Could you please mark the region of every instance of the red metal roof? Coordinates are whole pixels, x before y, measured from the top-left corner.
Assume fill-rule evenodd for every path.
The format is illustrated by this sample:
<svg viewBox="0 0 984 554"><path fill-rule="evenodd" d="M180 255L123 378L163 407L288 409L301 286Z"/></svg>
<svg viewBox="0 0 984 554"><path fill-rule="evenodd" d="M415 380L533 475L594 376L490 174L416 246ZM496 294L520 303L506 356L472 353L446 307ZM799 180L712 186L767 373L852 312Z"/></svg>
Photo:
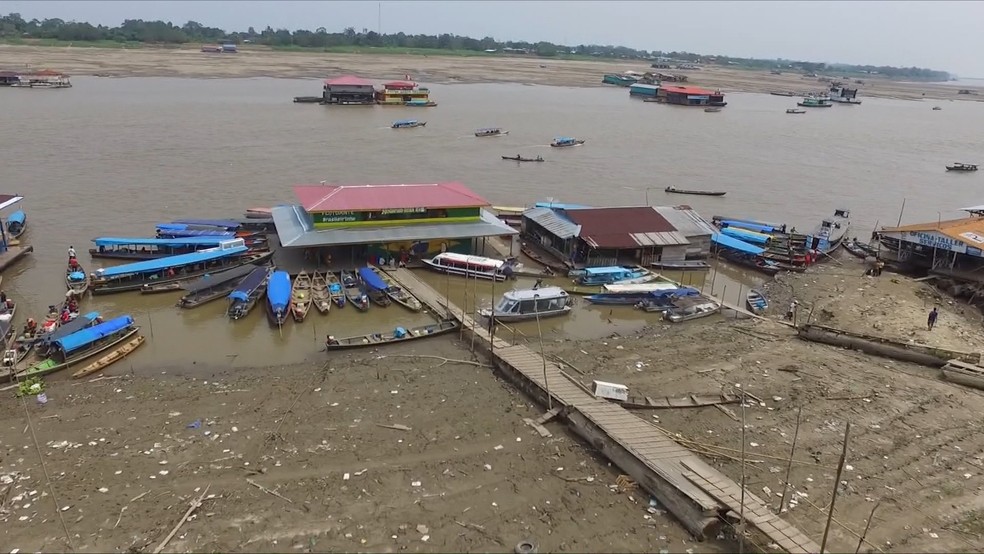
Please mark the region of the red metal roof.
<svg viewBox="0 0 984 554"><path fill-rule="evenodd" d="M309 212L340 211L364 211L407 208L453 208L490 206L489 202L459 182L448 182L431 184L400 184L382 185L378 184L349 186L341 185L302 185L293 187L295 194L305 210Z"/></svg>
<svg viewBox="0 0 984 554"><path fill-rule="evenodd" d="M581 226L579 237L596 248L609 248L634 249L658 244L649 244L655 236L643 239L642 235L657 233L677 234L675 227L651 207L612 207L569 210L565 212L565 216L576 224ZM679 244L678 237L673 237L673 244ZM685 237L681 243L686 244Z"/></svg>
<svg viewBox="0 0 984 554"><path fill-rule="evenodd" d="M382 84L385 88L394 89L411 89L416 87L416 83L409 81L393 81Z"/></svg>
<svg viewBox="0 0 984 554"><path fill-rule="evenodd" d="M327 85L344 86L372 86L372 82L366 79L350 75L346 75L331 79L326 79L323 83Z"/></svg>
<svg viewBox="0 0 984 554"><path fill-rule="evenodd" d="M661 86L662 89L669 93L675 93L693 95L708 95L717 94L713 91L695 86L673 86L669 85L667 86Z"/></svg>

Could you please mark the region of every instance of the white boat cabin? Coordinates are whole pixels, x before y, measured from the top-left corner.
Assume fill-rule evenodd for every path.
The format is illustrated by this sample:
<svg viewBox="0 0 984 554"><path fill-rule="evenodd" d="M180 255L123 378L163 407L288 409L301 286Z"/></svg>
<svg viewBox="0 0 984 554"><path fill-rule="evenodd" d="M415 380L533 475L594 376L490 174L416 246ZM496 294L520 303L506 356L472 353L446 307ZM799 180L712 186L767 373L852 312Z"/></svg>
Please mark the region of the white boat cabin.
<svg viewBox="0 0 984 554"><path fill-rule="evenodd" d="M479 312L486 317L493 316L497 319L504 321L524 320L565 314L569 312L573 303L571 298L565 290L559 287L544 287L537 289L525 289L515 290L504 293L497 305L491 310L486 309Z"/></svg>
<svg viewBox="0 0 984 554"><path fill-rule="evenodd" d="M431 268L441 272L471 277L500 280L504 280L511 275L513 271L522 267L521 263L477 256L471 256L455 253L445 252L423 262Z"/></svg>

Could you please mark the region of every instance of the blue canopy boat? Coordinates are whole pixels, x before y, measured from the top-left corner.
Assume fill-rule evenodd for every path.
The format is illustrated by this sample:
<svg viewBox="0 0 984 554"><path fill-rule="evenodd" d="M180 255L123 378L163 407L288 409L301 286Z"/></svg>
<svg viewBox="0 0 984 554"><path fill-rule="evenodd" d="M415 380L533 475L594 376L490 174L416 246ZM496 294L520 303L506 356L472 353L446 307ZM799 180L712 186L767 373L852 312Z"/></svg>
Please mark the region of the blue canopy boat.
<svg viewBox="0 0 984 554"><path fill-rule="evenodd" d="M370 300L382 307L388 306L392 303L387 293L388 286L376 272L370 267L362 267L357 271L360 279L366 288L366 293Z"/></svg>
<svg viewBox="0 0 984 554"><path fill-rule="evenodd" d="M219 236L202 236L198 237L166 238L100 237L92 240L97 247L89 249L90 255L94 258L125 259L132 260L149 260L193 252L218 246L230 238Z"/></svg>
<svg viewBox="0 0 984 554"><path fill-rule="evenodd" d="M207 273L258 262L271 257L272 253L246 255L248 250L242 238L220 242L220 246L180 255L136 262L108 268L97 269L90 277L90 288L93 294L103 294L141 289L146 285L158 285L178 283L199 277Z"/></svg>
<svg viewBox="0 0 984 554"><path fill-rule="evenodd" d="M246 316L266 290L266 283L272 269L265 267L257 267L229 294L230 304L227 311L229 318L235 320L240 319Z"/></svg>
<svg viewBox="0 0 984 554"><path fill-rule="evenodd" d="M22 235L26 229L26 215L24 211L18 210L10 215L7 220L7 230L8 238L15 239Z"/></svg>
<svg viewBox="0 0 984 554"><path fill-rule="evenodd" d="M242 224L236 220L189 219L184 219L171 222L172 225L185 225L193 227L212 227L221 229L227 231L234 231L240 228Z"/></svg>
<svg viewBox="0 0 984 554"><path fill-rule="evenodd" d="M48 343L74 333L85 328L95 324L101 323L99 312L94 311L81 315L70 321L57 327L50 333L38 336L37 341L43 344Z"/></svg>
<svg viewBox="0 0 984 554"><path fill-rule="evenodd" d="M699 291L689 287L682 287L672 289L643 292L615 293L602 293L585 296L585 300L591 303L602 305L635 305L641 302L646 302L655 299L672 298L699 295Z"/></svg>
<svg viewBox="0 0 984 554"><path fill-rule="evenodd" d="M289 274L285 271L278 270L273 272L270 276L267 288L268 311L268 315L272 323L281 326L286 322L290 312L289 308L291 292L291 282Z"/></svg>
<svg viewBox="0 0 984 554"><path fill-rule="evenodd" d="M133 318L127 314L49 341L48 358L27 368L19 377L24 378L43 375L62 369L98 354L115 346L127 340L139 331L139 327L135 326Z"/></svg>
<svg viewBox="0 0 984 554"><path fill-rule="evenodd" d="M398 120L394 122L391 126L391 128L396 129L408 128L423 127L426 125L426 122L420 122L415 119L408 119L404 120Z"/></svg>
<svg viewBox="0 0 984 554"><path fill-rule="evenodd" d="M718 225L724 228L733 227L762 233L771 234L777 232L784 232L782 227L776 227L770 224L755 223L747 221L725 219L718 222Z"/></svg>
<svg viewBox="0 0 984 554"><path fill-rule="evenodd" d="M771 240L772 236L767 234L757 232L733 227L726 227L720 230L721 234L735 238L748 243L765 245Z"/></svg>
<svg viewBox="0 0 984 554"><path fill-rule="evenodd" d="M601 285L617 283L624 283L626 284L647 282L655 279L655 275L643 268L635 266L608 266L606 267L599 267L587 268L578 272L577 283L583 285Z"/></svg>
<svg viewBox="0 0 984 554"><path fill-rule="evenodd" d="M196 237L234 237L238 234L234 231L230 231L217 227L207 227L184 224L172 223L162 223L156 225L156 230L158 237L163 238Z"/></svg>
<svg viewBox="0 0 984 554"><path fill-rule="evenodd" d="M577 139L572 137L556 137L550 145L552 147L567 147L578 146L584 144L585 140L581 139Z"/></svg>

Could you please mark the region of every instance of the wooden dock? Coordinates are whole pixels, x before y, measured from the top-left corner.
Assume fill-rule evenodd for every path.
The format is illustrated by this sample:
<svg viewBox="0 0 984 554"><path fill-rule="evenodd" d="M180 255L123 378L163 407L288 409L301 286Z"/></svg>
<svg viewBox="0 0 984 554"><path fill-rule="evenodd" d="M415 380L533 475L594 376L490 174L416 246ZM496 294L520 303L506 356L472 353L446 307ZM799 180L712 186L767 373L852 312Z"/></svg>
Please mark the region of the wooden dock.
<svg viewBox="0 0 984 554"><path fill-rule="evenodd" d="M405 268L387 271L398 283L437 313L458 319L490 355L495 366L518 387L544 405L553 405L578 434L622 469L672 513L696 538L714 536L724 520L736 524L740 510L741 487L729 478L701 460L699 456L668 437L623 407L595 396L567 375L559 365L545 359L525 345L513 345L490 334L489 330ZM787 553L819 553L819 545L772 513L768 505L746 490L744 508L746 522Z"/></svg>
<svg viewBox="0 0 984 554"><path fill-rule="evenodd" d="M5 270L34 250L33 246L27 245L29 246L8 246L6 251L0 252L0 272Z"/></svg>

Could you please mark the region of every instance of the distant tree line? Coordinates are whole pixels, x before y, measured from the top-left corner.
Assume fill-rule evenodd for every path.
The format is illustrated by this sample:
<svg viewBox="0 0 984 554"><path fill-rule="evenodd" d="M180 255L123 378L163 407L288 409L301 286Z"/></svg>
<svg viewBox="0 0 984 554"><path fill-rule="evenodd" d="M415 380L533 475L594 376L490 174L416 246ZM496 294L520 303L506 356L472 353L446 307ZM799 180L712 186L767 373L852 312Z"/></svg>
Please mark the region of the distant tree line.
<svg viewBox="0 0 984 554"><path fill-rule="evenodd" d="M480 39L449 34L433 35L397 33L383 34L365 29L358 33L352 26L340 32L329 32L324 26L311 31L266 28L258 32L252 26L246 32L230 32L193 21L178 26L169 22L128 19L115 27L58 19L26 20L17 13L0 16L0 39L48 39L83 42L107 41L170 45L190 43L252 43L274 47L290 47L323 49L345 47L381 47L417 49L484 51L550 57L575 55L622 59L661 59L685 63L711 63L748 68L794 70L812 73L878 74L890 78L931 81L948 80L948 72L927 69L844 65L829 66L823 63L709 56L685 52L648 51L609 45L559 45L548 42L498 41L491 36Z"/></svg>

